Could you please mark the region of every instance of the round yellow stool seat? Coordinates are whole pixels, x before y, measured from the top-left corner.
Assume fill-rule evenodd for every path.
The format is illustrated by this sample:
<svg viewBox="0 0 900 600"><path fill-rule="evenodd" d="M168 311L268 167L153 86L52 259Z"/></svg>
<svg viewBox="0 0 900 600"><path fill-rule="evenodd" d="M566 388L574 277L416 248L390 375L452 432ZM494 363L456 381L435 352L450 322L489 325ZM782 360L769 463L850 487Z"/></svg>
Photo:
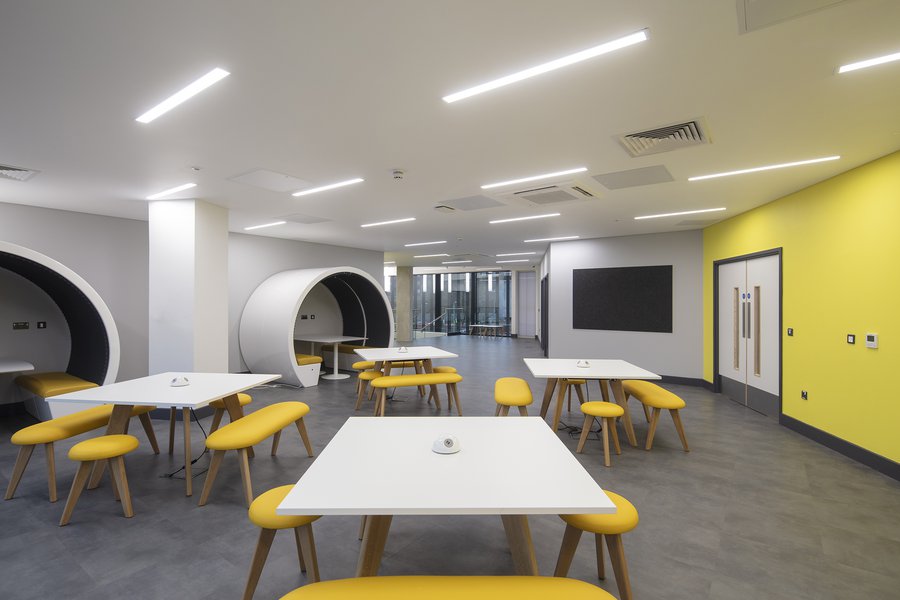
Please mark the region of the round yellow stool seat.
<svg viewBox="0 0 900 600"><path fill-rule="evenodd" d="M303 526L313 522L320 518L319 516L301 515L282 515L276 514L275 510L295 485L290 484L271 489L257 497L251 504L248 511L249 520L259 527L265 529L288 529Z"/></svg>
<svg viewBox="0 0 900 600"><path fill-rule="evenodd" d="M450 366L438 366L433 368L433 373L457 373L457 368Z"/></svg>
<svg viewBox="0 0 900 600"><path fill-rule="evenodd" d="M373 369L375 365L375 361L357 361L351 365L353 369L359 371L363 371Z"/></svg>
<svg viewBox="0 0 900 600"><path fill-rule="evenodd" d="M249 394L243 393L237 393L239 405L242 407L252 402L252 398ZM209 406L216 409L224 409L225 407L224 399L219 399L210 403Z"/></svg>
<svg viewBox="0 0 900 600"><path fill-rule="evenodd" d="M609 402L597 401L592 401L581 404L581 410L583 414L599 418L614 418L624 415L624 409L617 404Z"/></svg>
<svg viewBox="0 0 900 600"><path fill-rule="evenodd" d="M359 373L358 378L364 381L370 381L378 378L383 376L383 372L379 370L368 370Z"/></svg>
<svg viewBox="0 0 900 600"><path fill-rule="evenodd" d="M586 385L586 380L584 379L565 379L564 382L570 385Z"/></svg>
<svg viewBox="0 0 900 600"><path fill-rule="evenodd" d="M497 404L508 406L526 406L531 404L533 400L530 389L526 381L520 378L514 377L505 377L496 379L494 393L494 397Z"/></svg>
<svg viewBox="0 0 900 600"><path fill-rule="evenodd" d="M117 434L97 437L80 442L71 448L68 453L69 459L80 462L103 460L124 455L138 448L139 442L137 438L131 435Z"/></svg>
<svg viewBox="0 0 900 600"><path fill-rule="evenodd" d="M639 519L637 510L626 498L604 489L606 494L616 506L617 512L613 514L591 514L559 515L567 524L582 530L597 534L612 535L621 534L632 530L638 525Z"/></svg>

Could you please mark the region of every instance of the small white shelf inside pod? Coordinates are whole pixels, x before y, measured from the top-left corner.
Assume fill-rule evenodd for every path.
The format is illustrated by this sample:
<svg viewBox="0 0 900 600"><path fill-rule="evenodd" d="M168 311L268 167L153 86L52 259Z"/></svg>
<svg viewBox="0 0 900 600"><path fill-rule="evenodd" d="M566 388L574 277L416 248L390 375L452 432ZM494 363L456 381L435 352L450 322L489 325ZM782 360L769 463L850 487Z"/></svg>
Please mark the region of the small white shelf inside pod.
<svg viewBox="0 0 900 600"><path fill-rule="evenodd" d="M333 297L339 309L339 330L313 332L343 336L358 336L366 339L366 345L384 347L393 345L394 324L390 302L379 281L364 271L353 267L334 267L291 270L278 273L265 280L252 294L243 310L239 330L240 345L242 356L250 371L256 373L280 373L280 383L306 387L317 384L320 365L297 365L294 341L295 326L303 302L314 288L320 284L326 287Z"/></svg>

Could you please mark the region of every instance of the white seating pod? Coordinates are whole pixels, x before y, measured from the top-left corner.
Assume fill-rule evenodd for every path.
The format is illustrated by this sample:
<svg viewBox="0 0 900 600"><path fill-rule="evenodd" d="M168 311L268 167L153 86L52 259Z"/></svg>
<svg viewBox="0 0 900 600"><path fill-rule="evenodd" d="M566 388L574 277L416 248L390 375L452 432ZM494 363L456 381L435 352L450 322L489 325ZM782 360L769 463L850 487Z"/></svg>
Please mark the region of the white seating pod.
<svg viewBox="0 0 900 600"><path fill-rule="evenodd" d="M15 356L33 363L38 371L64 371L79 378L101 385L115 382L120 362L120 343L118 331L111 312L97 291L73 270L50 257L25 247L0 241L0 268L12 272L38 287L56 304L63 316L69 329L68 361L64 368L62 364L46 364L46 356ZM24 397L26 409L38 419L45 420L66 415L85 407L78 404L48 402L37 396Z"/></svg>
<svg viewBox="0 0 900 600"><path fill-rule="evenodd" d="M379 281L360 269L345 267L299 269L280 272L263 281L250 297L243 310L239 330L240 347L243 358L250 371L256 373L281 373L280 383L306 387L317 385L321 364L297 365L294 336L295 325L303 301L314 287L321 284L332 294L340 311L340 331L327 332L347 336L358 336L372 346L389 346L393 344L394 326L390 302Z"/></svg>

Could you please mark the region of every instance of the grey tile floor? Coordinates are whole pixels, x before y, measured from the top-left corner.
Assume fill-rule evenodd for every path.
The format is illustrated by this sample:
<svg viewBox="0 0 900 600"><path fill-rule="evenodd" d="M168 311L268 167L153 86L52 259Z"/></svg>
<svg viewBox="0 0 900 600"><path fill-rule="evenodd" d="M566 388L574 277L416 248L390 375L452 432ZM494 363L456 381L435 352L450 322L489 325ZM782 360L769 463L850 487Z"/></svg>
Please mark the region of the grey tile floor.
<svg viewBox="0 0 900 600"><path fill-rule="evenodd" d="M701 388L668 385L687 401L683 417L692 452L684 454L670 420L662 421L651 453L625 445L609 469L603 467L601 443L592 439L578 458L599 484L632 500L640 514L640 526L623 538L636 599L798 599L900 599L900 484L802 437L757 414ZM43 454L37 450L14 499L0 504L0 599L240 598L258 532L247 520L235 457L227 456L207 507L183 495L183 481L159 477L177 468L181 442L176 441L176 457L152 454L139 426L132 428L143 444L126 459L136 516L125 520L107 482L81 497L69 527L56 527L75 468L65 454L78 439L57 445L60 502L48 503ZM492 517L395 518L381 569L382 574L513 574L513 568L499 520ZM541 355L536 341L460 337L427 340L461 354L453 363L466 378L459 386L465 415L493 415L492 383L499 376L519 376L528 380L539 404L544 385L531 377L520 358ZM319 452L353 411L353 379L298 390L281 387L254 389L251 408L295 398L311 405L308 427L315 449ZM356 517L325 517L314 526L322 577L328 579L353 576L359 548ZM268 443L251 463L255 493L297 480L310 464L295 431L284 433L277 459L268 457ZM278 534L255 597L276 598L306 581L299 573L291 534ZM530 518L540 573L552 575L563 532L563 523L553 515ZM597 581L591 540L584 537L569 576L595 583L617 595L614 578ZM7 438L30 420L20 417L0 420L0 486L5 489L16 452ZM435 410L404 389L388 408L389 415L433 415ZM646 423L636 405L633 414L639 440L646 435ZM163 446L167 435L167 425L159 420L154 427ZM202 451L202 435L194 425L194 453ZM574 451L577 439L562 431L559 436ZM579 414L564 414L564 423L580 424ZM206 455L197 462L198 471L209 462ZM194 479L198 494L205 475Z"/></svg>

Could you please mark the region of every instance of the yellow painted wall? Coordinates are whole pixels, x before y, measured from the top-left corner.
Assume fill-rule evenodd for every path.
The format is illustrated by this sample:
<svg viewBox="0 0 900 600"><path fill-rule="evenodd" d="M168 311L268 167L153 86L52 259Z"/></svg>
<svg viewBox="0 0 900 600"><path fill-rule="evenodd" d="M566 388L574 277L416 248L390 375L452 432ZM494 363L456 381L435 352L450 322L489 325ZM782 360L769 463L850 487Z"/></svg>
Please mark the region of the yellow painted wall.
<svg viewBox="0 0 900 600"><path fill-rule="evenodd" d="M783 247L783 413L887 458L900 462L900 235L900 151L713 226L704 230L704 379L713 381L713 261L778 247ZM879 349L866 349L864 333L879 333ZM858 335L855 346L845 343L848 332ZM801 400L801 389L809 391L809 400ZM794 337L787 337L786 328L794 327Z"/></svg>

